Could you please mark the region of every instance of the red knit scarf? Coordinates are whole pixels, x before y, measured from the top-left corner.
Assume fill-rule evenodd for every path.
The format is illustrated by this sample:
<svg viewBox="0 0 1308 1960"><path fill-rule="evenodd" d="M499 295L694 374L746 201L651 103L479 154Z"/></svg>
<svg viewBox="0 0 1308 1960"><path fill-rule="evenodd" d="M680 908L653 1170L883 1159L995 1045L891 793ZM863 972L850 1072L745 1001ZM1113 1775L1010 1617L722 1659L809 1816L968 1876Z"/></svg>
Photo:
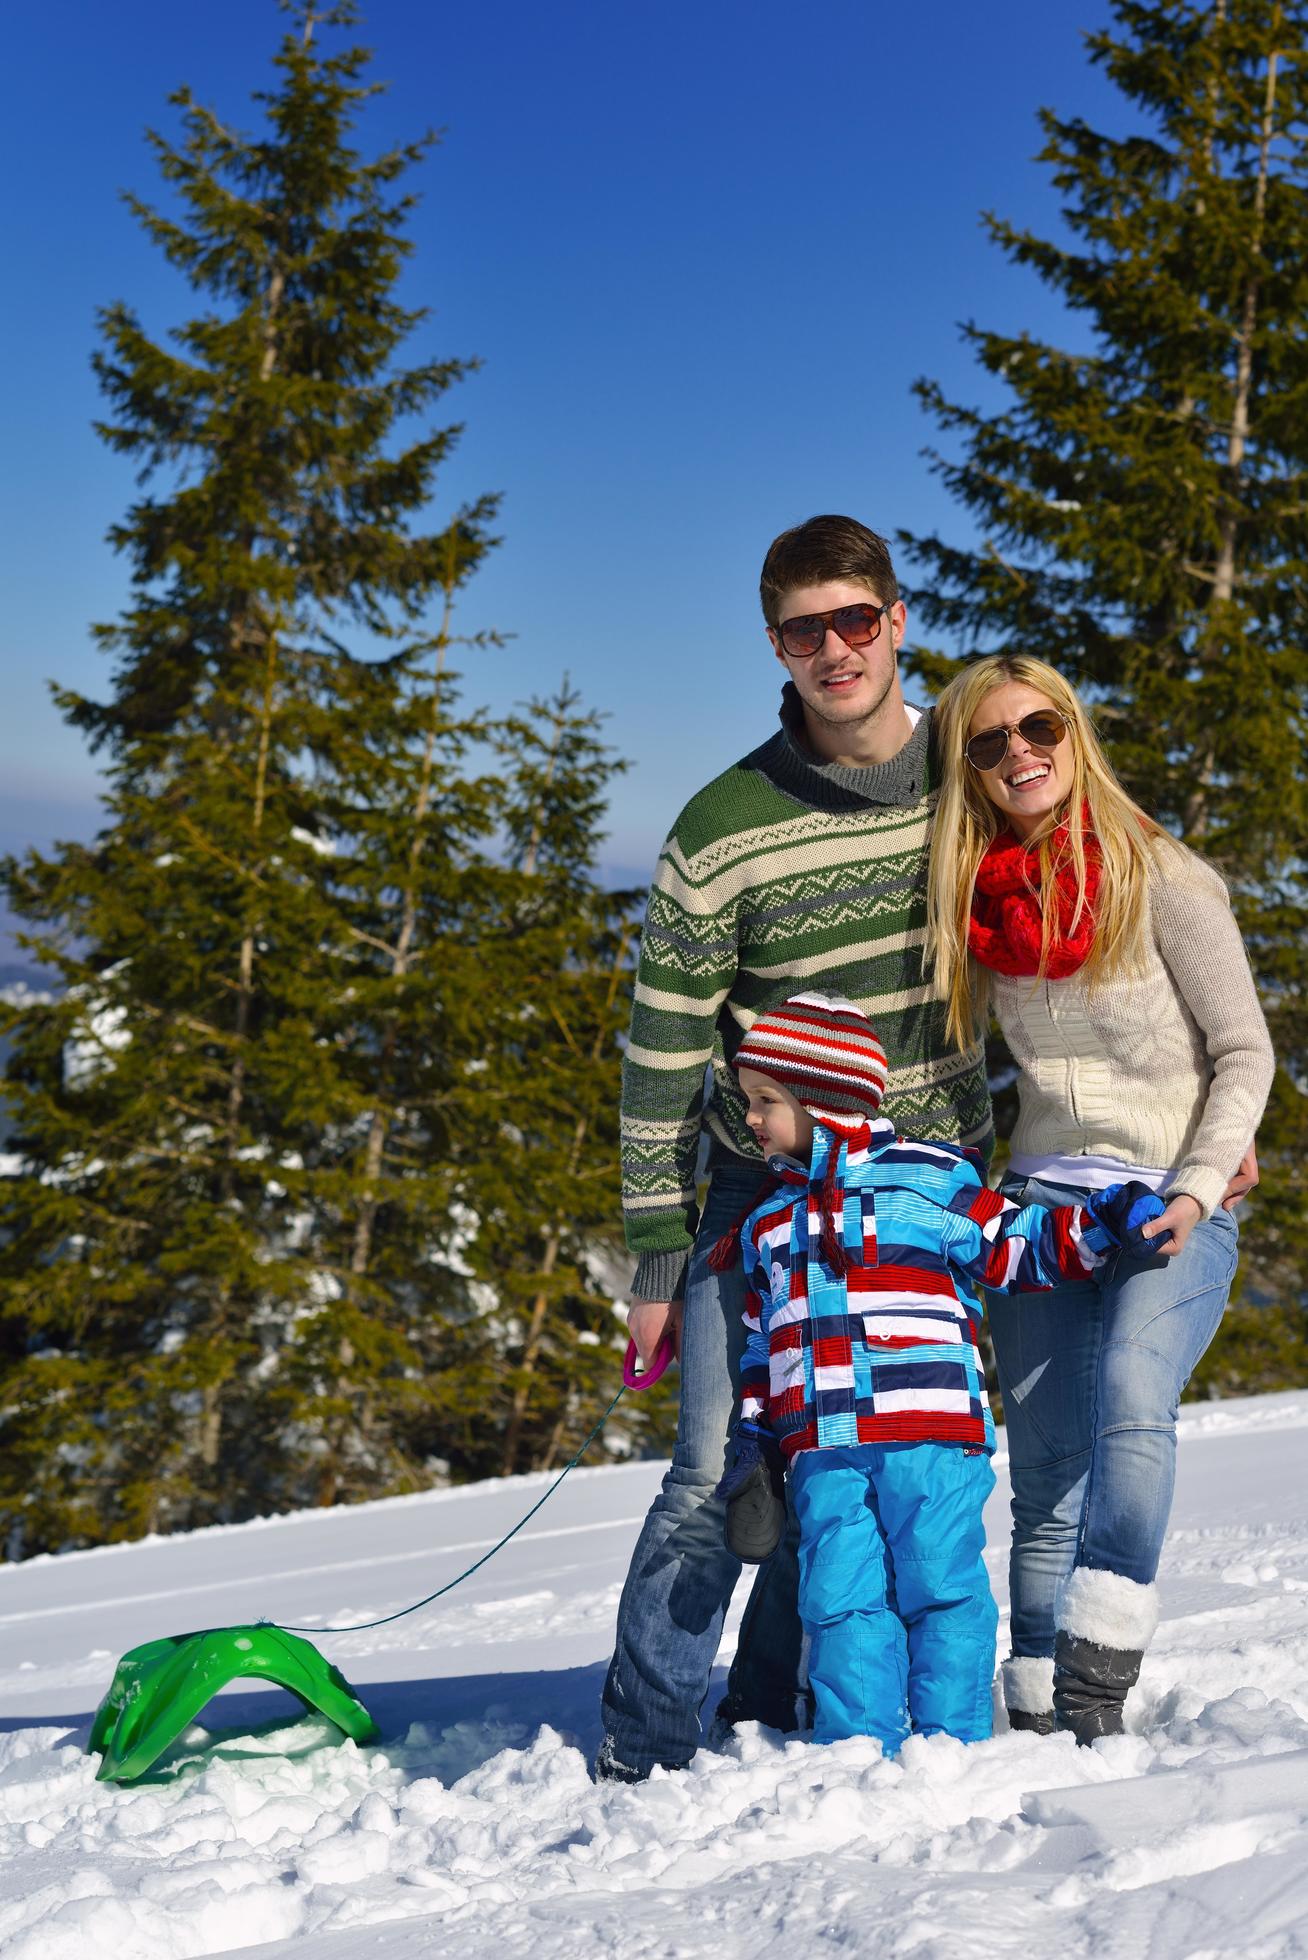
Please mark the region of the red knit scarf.
<svg viewBox="0 0 1308 1960"><path fill-rule="evenodd" d="M993 839L978 867L968 932L969 948L981 965L1009 976L1028 977L1040 973L1043 913L1050 893L1040 891L1038 846L1026 846L1007 828ZM1070 859L1061 863L1052 880L1056 915L1044 975L1051 979L1067 978L1082 966L1092 947L1095 928L1094 916L1101 875L1101 861L1097 844L1089 829L1088 810L1083 809L1082 820L1086 851L1086 902L1074 931L1070 928L1076 900L1076 878ZM1050 842L1057 862L1067 847L1067 822L1057 826Z"/></svg>

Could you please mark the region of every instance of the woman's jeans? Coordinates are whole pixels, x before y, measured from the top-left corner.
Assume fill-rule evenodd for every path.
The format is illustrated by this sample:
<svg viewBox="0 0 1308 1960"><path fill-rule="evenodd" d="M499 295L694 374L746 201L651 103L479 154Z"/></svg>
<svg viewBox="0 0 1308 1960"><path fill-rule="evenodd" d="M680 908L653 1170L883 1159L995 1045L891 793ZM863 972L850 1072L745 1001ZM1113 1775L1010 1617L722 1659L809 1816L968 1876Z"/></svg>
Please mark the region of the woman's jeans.
<svg viewBox="0 0 1308 1960"><path fill-rule="evenodd" d="M603 1691L603 1724L616 1760L644 1774L656 1764L680 1766L689 1761L700 1741L699 1718L724 1620L742 1566L724 1543L724 1506L712 1494L725 1469L728 1434L739 1414L739 1365L745 1342L745 1282L739 1258L724 1274L711 1271L707 1258L720 1235L740 1222L767 1180L750 1170L722 1169L712 1178L687 1276L682 1343L679 1430L672 1462L637 1541L618 1611L616 1646ZM797 1532L792 1515L789 1532L755 1577L728 1683L728 1694L739 1719L756 1719L786 1730L795 1728L802 1634L798 1615Z"/></svg>
<svg viewBox="0 0 1308 1960"><path fill-rule="evenodd" d="M1155 1579L1173 1497L1178 1404L1185 1385L1221 1322L1237 1262L1238 1230L1233 1214L1221 1209L1195 1226L1183 1252L1174 1259L1113 1254L1096 1273L1045 1292L990 1297L990 1323L1004 1407L1012 1489L1013 1533L1010 1566L1012 1654L1048 1658L1054 1651L1056 1597L1061 1583L1076 1565L1110 1571L1147 1585ZM1083 1189L1009 1177L1000 1188L1012 1200L1051 1207L1083 1201Z"/></svg>

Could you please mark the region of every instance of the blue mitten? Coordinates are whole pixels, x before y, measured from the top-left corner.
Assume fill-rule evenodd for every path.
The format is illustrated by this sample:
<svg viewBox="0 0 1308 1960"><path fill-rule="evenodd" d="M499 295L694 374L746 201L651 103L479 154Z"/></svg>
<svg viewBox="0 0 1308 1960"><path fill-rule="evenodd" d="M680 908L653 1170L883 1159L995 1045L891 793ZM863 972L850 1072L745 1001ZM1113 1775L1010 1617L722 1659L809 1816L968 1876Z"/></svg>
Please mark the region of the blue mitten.
<svg viewBox="0 0 1308 1960"><path fill-rule="evenodd" d="M735 1451L733 1461L714 1492L726 1502L725 1536L728 1547L743 1563L761 1564L775 1550L785 1530L784 1464L775 1436L761 1425L743 1419L734 1430Z"/></svg>
<svg viewBox="0 0 1308 1960"><path fill-rule="evenodd" d="M1141 1182L1134 1180L1112 1185L1089 1196L1082 1207L1091 1224L1082 1235L1092 1251L1102 1253L1118 1247L1142 1258L1155 1257L1171 1240L1171 1233L1152 1239L1146 1238L1140 1229L1145 1223L1161 1215L1166 1208L1164 1201Z"/></svg>

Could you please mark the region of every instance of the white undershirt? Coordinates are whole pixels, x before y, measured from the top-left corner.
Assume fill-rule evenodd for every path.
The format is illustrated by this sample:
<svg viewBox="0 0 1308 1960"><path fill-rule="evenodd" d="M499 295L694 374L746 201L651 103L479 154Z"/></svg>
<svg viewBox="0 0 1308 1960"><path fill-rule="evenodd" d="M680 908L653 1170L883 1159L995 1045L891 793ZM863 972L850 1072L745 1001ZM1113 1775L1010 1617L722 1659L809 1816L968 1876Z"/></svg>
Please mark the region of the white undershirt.
<svg viewBox="0 0 1308 1960"><path fill-rule="evenodd" d="M1157 1194L1169 1189L1175 1174L1173 1169L1134 1165L1119 1159L1092 1155L1043 1156L1014 1154L1007 1168L1013 1176L1090 1190L1099 1190L1116 1183L1138 1181Z"/></svg>

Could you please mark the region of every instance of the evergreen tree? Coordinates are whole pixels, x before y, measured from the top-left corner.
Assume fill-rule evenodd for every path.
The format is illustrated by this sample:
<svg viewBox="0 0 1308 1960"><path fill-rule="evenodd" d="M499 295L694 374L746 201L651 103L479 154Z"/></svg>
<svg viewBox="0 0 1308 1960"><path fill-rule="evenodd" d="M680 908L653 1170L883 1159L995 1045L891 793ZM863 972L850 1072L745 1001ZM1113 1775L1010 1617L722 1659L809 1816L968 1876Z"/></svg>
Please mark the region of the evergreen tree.
<svg viewBox="0 0 1308 1960"><path fill-rule="evenodd" d="M1088 692L1122 777L1142 803L1221 868L1231 885L1281 1064L1258 1144L1263 1183L1243 1217L1245 1295L1282 1320L1264 1339L1300 1378L1308 1284L1308 1195L1300 1173L1308 1137L1308 933L1308 333L1308 6L1297 0L1114 0L1112 30L1088 36L1088 50L1137 113L1132 133L1113 136L1045 111L1042 157L1062 195L1067 242L1049 241L987 216L990 237L1063 299L1086 331L1070 349L969 324L964 336L1006 397L994 411L954 404L929 380L917 392L962 455L933 455L935 469L975 521L976 543L904 537L923 573L918 608L958 653L1009 650L1045 656ZM1241 1384L1236 1332L1212 1357L1213 1380ZM933 687L947 679L953 663L938 646L922 650L917 665Z"/></svg>
<svg viewBox="0 0 1308 1960"><path fill-rule="evenodd" d="M331 710L332 769L321 785L319 812L327 828L311 847L327 861L318 952L328 983L302 982L302 1008L281 1064L285 1108L305 1147L283 1181L302 1214L318 1298L282 1352L277 1388L300 1468L283 1501L332 1502L425 1483L428 1448L415 1455L411 1437L435 1425L461 1428L474 1385L496 1365L491 1330L467 1286L472 1271L455 1251L466 1212L458 1166L462 1085L491 1035L484 1006L487 966L494 967L496 927L486 896L495 868L487 858L504 802L498 773L471 774L469 753L495 732L485 716L461 713L448 652L462 639L451 631L462 550L457 526L446 536L446 589L439 631L388 661L341 670ZM460 1454L449 1445L434 1452L442 1462Z"/></svg>
<svg viewBox="0 0 1308 1960"><path fill-rule="evenodd" d="M473 841L494 829L494 786L456 767L470 730L450 717L440 676L449 623L433 639L422 618L432 598L448 603L488 546L489 500L429 533L419 523L456 429L404 436L469 365L445 359L398 366L396 352L425 316L396 299L410 197L395 188L431 139L363 161L348 138L367 95L365 50L322 53L317 30L351 24L351 7L296 5L259 133L243 134L181 90L181 142L151 136L171 208L128 200L149 235L207 305L163 342L123 304L105 310L96 367L112 413L100 433L141 470L142 494L110 536L132 566L132 603L99 637L118 660L107 705L64 691L59 704L106 760L106 826L96 841L5 865L11 903L33 928L25 942L58 978L57 999L13 1013L14 1146L24 1167L0 1194L0 1373L4 1374L0 1507L13 1553L235 1515L300 1497L391 1488L421 1472L396 1440L396 1412L425 1394L433 1310L467 1307L467 1281L456 1265L409 1261L421 1212L425 1247L440 1238L442 1107L471 1018L468 965L449 958L447 928L468 895ZM385 644L383 659L356 659L338 636L360 626Z"/></svg>
<svg viewBox="0 0 1308 1960"><path fill-rule="evenodd" d="M494 973L498 995L494 1037L469 1091L464 1170L480 1222L469 1257L500 1303L505 1361L481 1412L477 1435L481 1468L503 1472L552 1464L618 1387L622 1346L613 1315L611 1269L621 1209L618 1134L620 1043L629 1021L638 892L605 892L596 880L595 863L610 779L627 766L610 755L599 736L599 717L585 710L566 679L554 697L534 700L507 724L501 739L506 784L505 861L495 882L493 902L513 956ZM661 1405L624 1407L612 1433L632 1424L647 1435Z"/></svg>

